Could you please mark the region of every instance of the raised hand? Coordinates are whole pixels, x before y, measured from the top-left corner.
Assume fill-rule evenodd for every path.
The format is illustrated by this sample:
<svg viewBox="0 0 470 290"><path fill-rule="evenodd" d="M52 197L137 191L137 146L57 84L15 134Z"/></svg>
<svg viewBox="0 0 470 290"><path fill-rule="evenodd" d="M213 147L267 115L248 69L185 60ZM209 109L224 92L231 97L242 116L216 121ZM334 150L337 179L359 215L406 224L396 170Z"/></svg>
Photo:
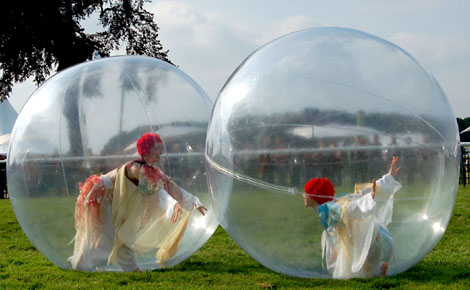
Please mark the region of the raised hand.
<svg viewBox="0 0 470 290"><path fill-rule="evenodd" d="M390 176L391 174L394 178L402 168L403 167L396 167L399 159L397 156L393 156L392 159L390 168L389 172Z"/></svg>
<svg viewBox="0 0 470 290"><path fill-rule="evenodd" d="M376 179L374 178L373 180L371 192L371 195L373 199L375 198L376 190Z"/></svg>

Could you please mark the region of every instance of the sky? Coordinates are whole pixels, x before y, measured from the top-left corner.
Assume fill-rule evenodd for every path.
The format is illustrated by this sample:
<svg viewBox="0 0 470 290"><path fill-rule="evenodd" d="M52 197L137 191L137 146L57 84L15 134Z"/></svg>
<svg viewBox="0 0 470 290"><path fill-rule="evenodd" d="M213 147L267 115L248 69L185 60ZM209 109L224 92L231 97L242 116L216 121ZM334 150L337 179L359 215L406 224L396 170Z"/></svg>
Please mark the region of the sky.
<svg viewBox="0 0 470 290"><path fill-rule="evenodd" d="M155 20L160 28L160 39L164 48L169 50L169 59L202 87L211 99L215 100L221 88L238 65L255 50L266 43L291 32L303 29L328 26L353 28L372 34L396 44L412 55L422 66L436 78L447 95L456 117L470 117L470 16L470 0L400 0L388 1L366 0L332 0L328 1L306 0L286 1L270 0L224 0L170 0L148 2L146 9L155 14ZM36 87L29 81L15 86L10 101L15 109L19 110ZM92 30L97 21L91 20L83 25L88 30Z"/></svg>

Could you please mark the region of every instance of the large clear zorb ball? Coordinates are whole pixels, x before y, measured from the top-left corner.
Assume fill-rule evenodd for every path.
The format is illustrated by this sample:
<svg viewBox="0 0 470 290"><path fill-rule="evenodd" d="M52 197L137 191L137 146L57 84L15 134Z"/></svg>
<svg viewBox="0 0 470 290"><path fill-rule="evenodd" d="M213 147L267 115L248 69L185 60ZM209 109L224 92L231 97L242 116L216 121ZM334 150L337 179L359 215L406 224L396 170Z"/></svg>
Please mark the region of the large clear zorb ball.
<svg viewBox="0 0 470 290"><path fill-rule="evenodd" d="M206 179L204 144L212 104L201 88L188 76L174 66L162 61L147 57L128 56L107 58L78 65L59 73L48 80L32 95L21 111L13 130L8 158L8 182L12 206L20 225L34 246L58 267L70 269L67 258L71 256L74 248L74 208L79 192L79 184L92 174L103 174L129 161L139 158L136 147L136 140L147 131L160 134L164 146L160 167L171 179L188 192L198 197L209 210L205 216L193 210L177 252L164 266L172 266L186 259L202 246L214 232L218 224L210 202ZM142 270L159 268L154 251L137 257L138 265ZM121 271L119 266L107 265L105 256L92 261L86 270L111 271ZM104 230L109 231L109 220Z"/></svg>
<svg viewBox="0 0 470 290"><path fill-rule="evenodd" d="M397 177L403 188L393 195L392 222L386 226L394 240L395 256L388 268L387 275L404 271L422 259L436 244L445 232L454 205L458 183L459 161L458 133L455 118L445 95L435 79L420 66L408 53L391 43L360 31L340 28L319 28L296 32L280 38L258 49L239 66L222 89L214 107L208 131L206 149L210 188L214 206L220 223L230 235L245 251L262 264L275 271L301 277L331 277L332 273L322 266L322 226L317 212L304 206L303 198L304 184L312 177L326 177L334 183L337 196L352 192L356 183L369 183L387 174L392 156L397 155L402 170ZM376 199L377 206L387 201Z"/></svg>

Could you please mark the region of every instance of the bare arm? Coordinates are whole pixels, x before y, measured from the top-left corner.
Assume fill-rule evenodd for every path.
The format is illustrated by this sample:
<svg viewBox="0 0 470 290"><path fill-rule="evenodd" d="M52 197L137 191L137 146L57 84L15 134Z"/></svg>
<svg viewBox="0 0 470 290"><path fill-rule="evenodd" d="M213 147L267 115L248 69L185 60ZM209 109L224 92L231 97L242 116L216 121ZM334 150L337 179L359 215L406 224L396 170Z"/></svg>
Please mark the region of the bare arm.
<svg viewBox="0 0 470 290"><path fill-rule="evenodd" d="M185 194L180 188L177 184L170 180L167 190L164 194L168 196L166 198L162 196L165 200L169 198L174 201L167 204L173 207L172 214L170 211L172 222L176 222L181 216L183 212L183 202ZM128 178L139 181L141 172L141 166L138 164L133 164L127 173ZM204 211L208 210L202 205L197 207L198 211L203 215L205 215ZM159 194L163 194L160 191Z"/></svg>

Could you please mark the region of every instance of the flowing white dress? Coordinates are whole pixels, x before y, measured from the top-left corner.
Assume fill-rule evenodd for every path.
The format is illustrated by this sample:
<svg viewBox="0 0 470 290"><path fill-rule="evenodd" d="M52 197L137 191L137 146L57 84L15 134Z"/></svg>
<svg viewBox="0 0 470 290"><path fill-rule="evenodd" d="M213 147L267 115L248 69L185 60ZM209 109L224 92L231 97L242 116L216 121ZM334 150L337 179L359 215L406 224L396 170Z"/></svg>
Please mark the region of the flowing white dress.
<svg viewBox="0 0 470 290"><path fill-rule="evenodd" d="M401 184L389 174L387 174L377 181L376 194L372 199L371 190L371 184L356 185L355 193L347 195L336 200L325 203L318 207L320 220L325 229L322 235L322 246L323 258L327 268L334 278L344 279L356 277L371 277L380 275L380 269L384 262L392 262L395 256L395 252L393 239L386 226L392 221L393 207L393 195L401 188Z"/></svg>
<svg viewBox="0 0 470 290"><path fill-rule="evenodd" d="M75 222L76 234L74 240L74 253L67 260L73 269L85 271L98 271L110 263L118 264L125 272L135 271L139 269L137 262L136 253L144 253L156 249L156 262L163 266L167 260L175 255L187 225L190 213L194 207L202 206L198 198L180 188L181 196L169 195L169 179L158 167L156 171L158 176L150 179L144 177L143 170L138 185L136 185L126 177L126 166L123 166L117 171L114 184L106 175L100 176L94 175L89 177L80 187L81 191L76 203L75 216ZM170 222L174 206L178 201L186 210L176 223ZM86 200L91 190L97 192L95 200Z"/></svg>

